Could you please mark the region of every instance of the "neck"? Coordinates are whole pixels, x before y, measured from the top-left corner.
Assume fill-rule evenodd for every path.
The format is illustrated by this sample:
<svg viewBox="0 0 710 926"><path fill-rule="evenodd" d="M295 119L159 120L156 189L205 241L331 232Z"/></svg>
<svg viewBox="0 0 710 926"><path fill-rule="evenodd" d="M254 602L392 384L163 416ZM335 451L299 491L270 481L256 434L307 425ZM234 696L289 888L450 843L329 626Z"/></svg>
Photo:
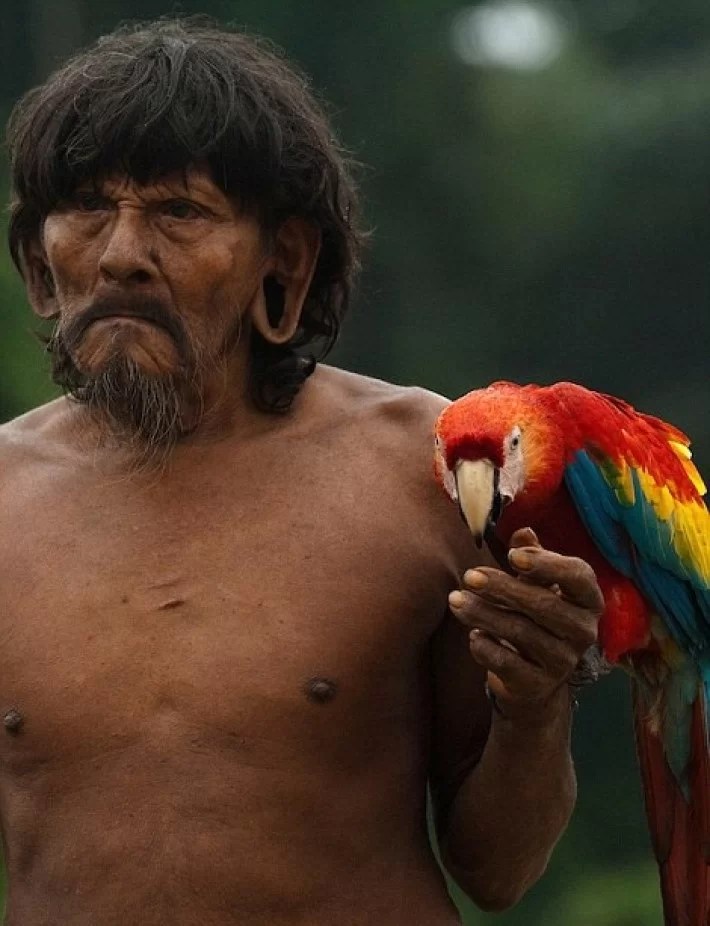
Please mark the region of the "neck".
<svg viewBox="0 0 710 926"><path fill-rule="evenodd" d="M72 437L101 465L115 471L127 471L132 473L164 471L176 455L183 456L192 449L226 441L240 442L271 428L279 416L259 411L250 395L247 358L232 357L228 364L213 368L195 390L187 387L178 403L180 424L170 436L155 443L146 439L128 424L117 423L106 409L83 404L77 401L72 402Z"/></svg>

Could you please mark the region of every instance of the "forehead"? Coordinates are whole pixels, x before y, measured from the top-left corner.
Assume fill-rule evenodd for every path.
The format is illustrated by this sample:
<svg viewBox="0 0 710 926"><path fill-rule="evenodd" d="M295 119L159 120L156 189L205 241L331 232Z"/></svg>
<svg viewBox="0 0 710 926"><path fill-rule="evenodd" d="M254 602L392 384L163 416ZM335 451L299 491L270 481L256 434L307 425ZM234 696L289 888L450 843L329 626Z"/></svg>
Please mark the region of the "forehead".
<svg viewBox="0 0 710 926"><path fill-rule="evenodd" d="M125 172L117 171L105 172L94 178L85 180L79 187L100 187L104 192L119 193L134 193L140 196L146 194L175 196L176 194L193 195L211 199L227 205L232 205L233 201L214 181L211 171L207 166L195 165L180 170L176 170L145 180L138 181Z"/></svg>

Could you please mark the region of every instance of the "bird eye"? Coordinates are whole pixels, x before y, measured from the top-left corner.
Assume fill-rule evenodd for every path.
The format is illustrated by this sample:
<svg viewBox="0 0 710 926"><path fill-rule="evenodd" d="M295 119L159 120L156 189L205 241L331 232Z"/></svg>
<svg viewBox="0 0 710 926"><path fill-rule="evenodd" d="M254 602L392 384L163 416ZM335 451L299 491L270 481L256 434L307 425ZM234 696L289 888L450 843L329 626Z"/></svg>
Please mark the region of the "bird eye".
<svg viewBox="0 0 710 926"><path fill-rule="evenodd" d="M517 435L512 438L511 443L511 448L514 449L518 447L520 443L520 437Z"/></svg>

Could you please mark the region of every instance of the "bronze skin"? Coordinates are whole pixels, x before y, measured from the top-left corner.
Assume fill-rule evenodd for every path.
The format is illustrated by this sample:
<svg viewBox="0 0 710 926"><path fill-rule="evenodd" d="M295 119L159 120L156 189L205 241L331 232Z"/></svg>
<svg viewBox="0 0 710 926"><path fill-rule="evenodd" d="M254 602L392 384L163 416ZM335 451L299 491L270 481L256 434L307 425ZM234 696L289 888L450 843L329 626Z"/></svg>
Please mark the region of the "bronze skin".
<svg viewBox="0 0 710 926"><path fill-rule="evenodd" d="M432 477L432 427L446 400L420 389L395 386L319 364L311 376L295 376L291 348L313 332L335 334L355 266L351 190L324 125L296 76L245 37L201 26L161 23L113 36L80 57L28 104L11 134L16 194L10 236L37 315L55 320L54 366L71 393L0 427L0 816L8 880L7 926L321 926L453 926L459 921L427 837L425 806L430 783L445 866L476 902L493 911L513 904L542 873L573 808L575 790L567 681L594 635L602 598L585 564L542 550L529 530L512 538L529 562L511 560L510 573L488 566ZM44 190L35 149L53 166L58 151L83 151L95 137L94 158L144 148L169 160L180 138L197 124L195 149L212 143L219 120L209 108L217 72L239 97L258 85L261 124L285 119L295 149L277 153L279 179L261 186L261 209L224 187L222 174L271 169L269 158L247 151L236 168L221 148L155 176L111 166L49 195L76 165L64 163ZM267 410L253 399L253 372L260 362L287 400ZM159 104L164 134L147 140L140 134ZM224 125L254 111L226 96ZM81 117L72 146L50 134ZM493 715L484 690L487 674L501 706ZM277 188L290 206L274 221Z"/></svg>
<svg viewBox="0 0 710 926"><path fill-rule="evenodd" d="M127 178L111 177L80 187L45 218L41 240L29 252L28 265L36 270L31 295L38 315L60 318L51 345L61 367L61 379L98 414L95 420L111 422L125 439L138 438L137 449L146 454L196 430L205 417L210 421L221 415L223 398L244 375L252 324L271 342L280 343L293 335L318 254L318 230L295 218L283 223L273 241L268 240L254 216L243 212L213 183L205 166L175 174L149 186L139 186ZM271 325L265 308L264 282L274 277L288 295L278 327Z"/></svg>

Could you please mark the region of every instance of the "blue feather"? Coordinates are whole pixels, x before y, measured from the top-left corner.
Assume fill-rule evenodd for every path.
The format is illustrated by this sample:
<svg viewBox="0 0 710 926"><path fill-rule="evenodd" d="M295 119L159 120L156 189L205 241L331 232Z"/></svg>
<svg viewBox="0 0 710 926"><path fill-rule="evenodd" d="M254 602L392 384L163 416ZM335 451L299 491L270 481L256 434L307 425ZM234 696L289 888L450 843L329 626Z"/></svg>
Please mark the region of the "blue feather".
<svg viewBox="0 0 710 926"><path fill-rule="evenodd" d="M586 450L580 450L565 469L565 482L586 529L608 562L624 576L631 579L664 621L669 633L682 650L698 660L710 650L710 593L694 583L673 549L670 523L659 520L643 492L637 473L632 471L634 497L626 505L621 501L603 471Z"/></svg>

